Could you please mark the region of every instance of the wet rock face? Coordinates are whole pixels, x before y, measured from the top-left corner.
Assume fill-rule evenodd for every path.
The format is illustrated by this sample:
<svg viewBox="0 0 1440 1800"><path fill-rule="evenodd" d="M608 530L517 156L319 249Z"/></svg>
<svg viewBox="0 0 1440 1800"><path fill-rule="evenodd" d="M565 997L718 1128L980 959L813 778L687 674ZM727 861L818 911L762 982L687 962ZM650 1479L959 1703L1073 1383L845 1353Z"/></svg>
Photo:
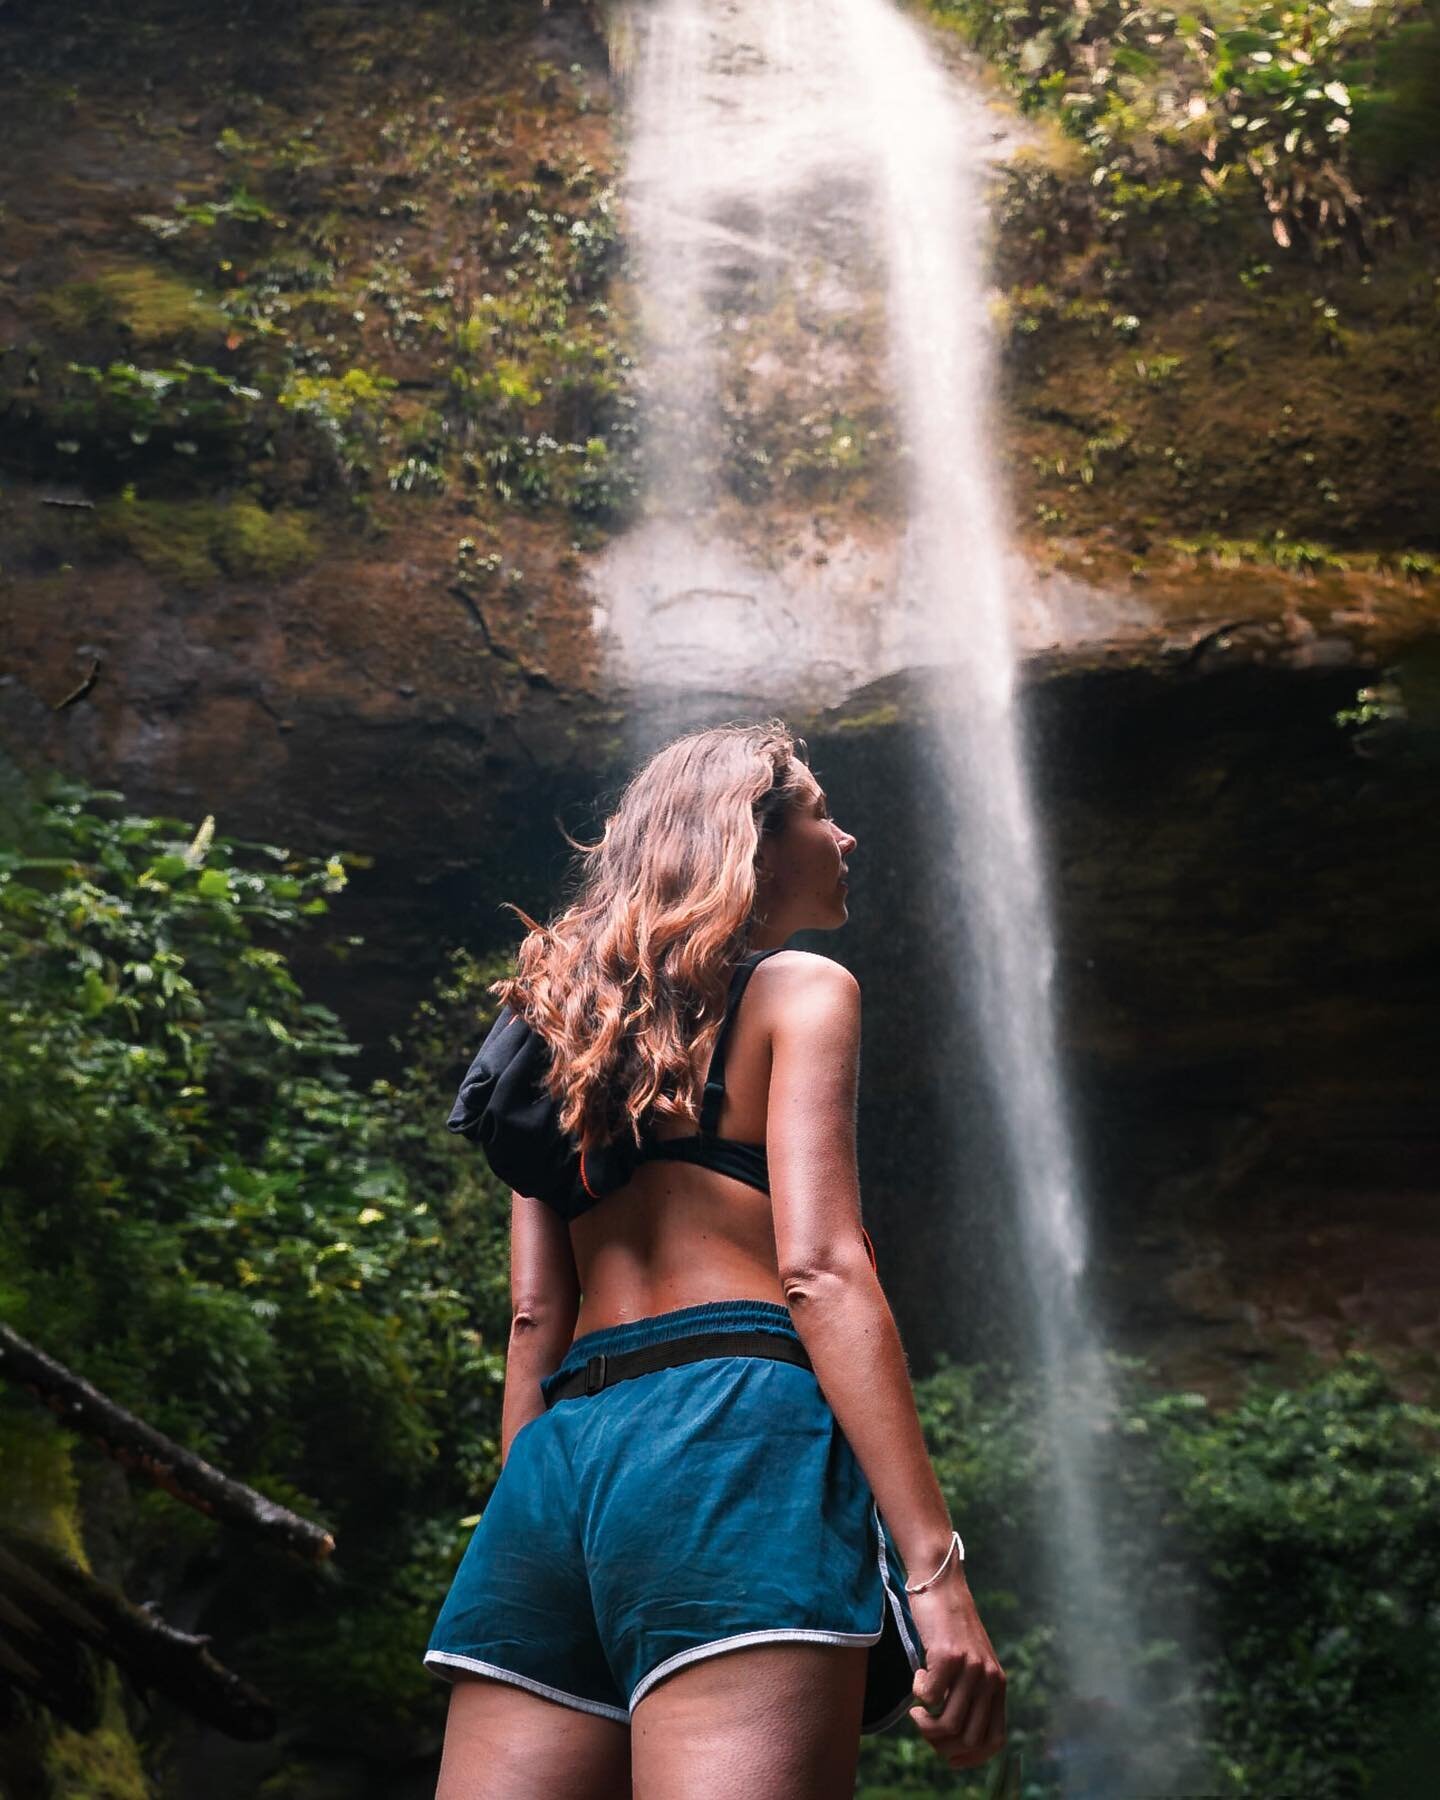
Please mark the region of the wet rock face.
<svg viewBox="0 0 1440 1800"><path fill-rule="evenodd" d="M1118 1346L1154 1353L1172 1376L1224 1389L1250 1357L1340 1347L1351 1329L1372 1329L1402 1352L1434 1350L1440 1235L1433 1212L1439 927L1432 902L1440 860L1440 767L1425 720L1369 745L1335 723L1365 675L1314 668L1198 665L1050 669L1025 695L1055 902L1061 1040L1093 1229L1092 1287ZM964 935L952 895L935 889L939 797L926 792L932 749L892 692L893 722L817 733L814 756L841 817L856 831L851 927L831 944L859 973L867 994L861 1136L867 1215L913 1358L990 1353L1023 1345L1024 1276L1008 1224L1011 1206L980 1044L964 1004ZM885 699L872 691L852 711L884 719Z"/></svg>
<svg viewBox="0 0 1440 1800"><path fill-rule="evenodd" d="M123 792L131 805L195 821L210 812L226 834L360 857L348 923L368 940L344 985L365 997L353 1015L361 1032L383 1035L414 996L414 971L435 966L450 931L505 936L499 901L543 908L570 855L554 820L582 830L612 730L611 709L584 686L584 607L542 532L511 540L527 580L466 600L453 593L446 560L448 520L437 516L428 530L358 555L339 555L283 587L230 583L202 594L167 592L146 570L122 565L90 569L88 582L16 587L4 634L8 668L0 682L0 743L33 768L60 768ZM80 699L55 711L93 669L94 681Z"/></svg>

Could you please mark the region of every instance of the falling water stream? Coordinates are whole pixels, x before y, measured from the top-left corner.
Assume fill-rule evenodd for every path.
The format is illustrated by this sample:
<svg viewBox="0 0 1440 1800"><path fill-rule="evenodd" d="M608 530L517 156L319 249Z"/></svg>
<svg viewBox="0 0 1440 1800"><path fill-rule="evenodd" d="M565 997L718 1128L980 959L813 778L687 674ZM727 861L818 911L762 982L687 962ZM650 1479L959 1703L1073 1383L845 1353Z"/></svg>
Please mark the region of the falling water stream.
<svg viewBox="0 0 1440 1800"><path fill-rule="evenodd" d="M955 1003L976 1017L1004 1142L1028 1284L1028 1330L1043 1396L1060 1506L1046 1550L1066 1684L1081 1706L1092 1699L1119 1743L1151 1736L1130 1680L1137 1631L1107 1573L1094 1445L1111 1403L1097 1333L1082 1301L1087 1232L1054 1036L1052 929L1016 701L1017 617L1023 596L994 484L984 243L984 163L996 126L984 104L940 62L920 27L883 0L643 0L612 15L612 44L628 82L631 142L626 209L644 317L650 483L647 515L618 545L598 603L618 682L692 691L696 718L726 698L766 708L899 668L927 668L939 784L950 813L936 881L960 896L969 952L956 960ZM817 558L803 521L748 509L736 470L737 394L832 425L834 393L863 388L867 359L888 408L902 481L888 536L827 540ZM1065 1791L1121 1796L1133 1784L1113 1765L1102 1790L1077 1770Z"/></svg>

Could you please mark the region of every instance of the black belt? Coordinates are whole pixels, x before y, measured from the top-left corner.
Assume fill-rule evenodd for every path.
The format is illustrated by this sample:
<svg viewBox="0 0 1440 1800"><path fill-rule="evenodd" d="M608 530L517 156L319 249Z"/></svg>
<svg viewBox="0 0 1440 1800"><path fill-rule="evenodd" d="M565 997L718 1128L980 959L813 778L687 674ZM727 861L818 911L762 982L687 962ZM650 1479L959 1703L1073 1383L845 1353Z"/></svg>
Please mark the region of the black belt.
<svg viewBox="0 0 1440 1800"><path fill-rule="evenodd" d="M779 1333L760 1330L743 1332L726 1331L692 1335L612 1355L593 1354L584 1365L567 1371L550 1388L545 1400L547 1407L572 1397L591 1396L616 1383L656 1371L716 1357L745 1356L779 1361L808 1369L813 1368L809 1356L799 1343Z"/></svg>

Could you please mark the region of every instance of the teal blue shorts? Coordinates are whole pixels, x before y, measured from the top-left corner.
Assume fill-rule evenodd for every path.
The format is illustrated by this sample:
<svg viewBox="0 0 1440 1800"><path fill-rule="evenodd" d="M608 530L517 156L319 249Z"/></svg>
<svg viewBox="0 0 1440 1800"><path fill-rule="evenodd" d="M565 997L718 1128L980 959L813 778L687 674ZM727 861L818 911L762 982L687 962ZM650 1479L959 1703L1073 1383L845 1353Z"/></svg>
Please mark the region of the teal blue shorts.
<svg viewBox="0 0 1440 1800"><path fill-rule="evenodd" d="M464 1554L426 1650L425 1665L447 1680L466 1672L500 1679L574 1708L623 1722L655 1684L690 1663L731 1650L777 1641L870 1647L862 1730L884 1730L905 1715L923 1652L903 1594L896 1553L856 1459L810 1369L764 1359L720 1356L618 1382L596 1394L562 1400L517 1432L498 1483ZM610 1355L700 1332L769 1330L797 1338L787 1308L760 1301L728 1301L686 1308L586 1334L574 1342L553 1380L598 1353Z"/></svg>

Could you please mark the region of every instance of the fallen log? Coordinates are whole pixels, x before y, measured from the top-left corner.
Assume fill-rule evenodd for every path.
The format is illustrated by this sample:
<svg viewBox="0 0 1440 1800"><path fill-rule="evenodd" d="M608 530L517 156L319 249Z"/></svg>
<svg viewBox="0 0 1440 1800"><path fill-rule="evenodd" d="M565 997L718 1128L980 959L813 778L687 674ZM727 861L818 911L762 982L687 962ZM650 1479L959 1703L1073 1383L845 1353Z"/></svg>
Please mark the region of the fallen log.
<svg viewBox="0 0 1440 1800"><path fill-rule="evenodd" d="M112 1660L139 1690L160 1693L190 1714L237 1739L255 1741L274 1735L276 1711L268 1699L210 1654L208 1638L179 1631L32 1535L0 1526L0 1666L14 1683L82 1730L93 1726L97 1691L75 1660L77 1643Z"/></svg>
<svg viewBox="0 0 1440 1800"><path fill-rule="evenodd" d="M5 1325L0 1323L0 1374L25 1387L62 1420L66 1427L94 1439L116 1461L188 1505L223 1522L266 1536L308 1559L320 1561L332 1553L335 1541L328 1531L230 1477L153 1428Z"/></svg>

